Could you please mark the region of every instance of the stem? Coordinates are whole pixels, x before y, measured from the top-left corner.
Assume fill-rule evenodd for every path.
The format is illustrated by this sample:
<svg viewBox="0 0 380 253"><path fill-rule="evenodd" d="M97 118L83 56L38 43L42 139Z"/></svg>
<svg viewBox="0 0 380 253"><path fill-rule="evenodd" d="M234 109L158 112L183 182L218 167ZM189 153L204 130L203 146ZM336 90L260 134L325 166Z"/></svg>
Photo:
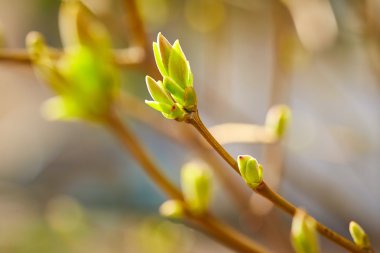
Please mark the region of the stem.
<svg viewBox="0 0 380 253"><path fill-rule="evenodd" d="M183 200L183 196L180 190L175 186L162 174L160 169L155 164L137 138L133 134L128 127L123 124L118 117L111 113L104 123L120 140L125 148L131 153L140 164L144 170L155 184L170 198L174 199ZM218 240L223 244L239 252L250 253L262 253L268 251L262 246L255 243L248 238L224 224L210 214L206 214L203 216L195 216L188 213L187 216L191 221L201 227L206 232Z"/></svg>
<svg viewBox="0 0 380 253"><path fill-rule="evenodd" d="M261 246L253 243L252 241L233 230L229 227L221 223L214 217L210 214L206 214L206 215L198 217L201 222L200 226L207 231L227 245L233 248L238 252L245 253L268 252L268 250ZM241 243L238 245L236 245L235 241L239 241ZM220 237L221 234L225 235L224 237ZM210 231L209 227L214 229Z"/></svg>
<svg viewBox="0 0 380 253"><path fill-rule="evenodd" d="M161 189L171 198L181 200L183 199L182 194L161 172L155 165L152 160L138 140L133 134L118 118L114 116L110 116L107 120L107 125L112 131L120 140L125 148L129 150L134 158L138 161L144 170L155 184Z"/></svg>
<svg viewBox="0 0 380 253"><path fill-rule="evenodd" d="M198 131L207 141L214 149L231 167L237 173L240 175L239 169L237 165L236 161L220 144L213 136L208 130L206 126L203 123L199 116L199 112L195 112L191 114L191 115L187 120L187 122L193 125Z"/></svg>
<svg viewBox="0 0 380 253"><path fill-rule="evenodd" d="M115 60L115 64L121 67L132 67L137 66L142 64L145 57L144 54L145 54L144 49L133 47L120 50L113 49L113 52ZM0 49L0 61L7 61L22 64L30 64L31 60L30 56L26 49L22 48L20 49ZM62 50L55 48L51 48L51 55L57 58L63 54Z"/></svg>
<svg viewBox="0 0 380 253"><path fill-rule="evenodd" d="M136 46L139 46L145 49L147 49L147 45L148 45L146 33L143 22L138 10L137 5L135 0L124 0L125 13L127 14L127 24L129 27L129 31L132 36L132 44Z"/></svg>
<svg viewBox="0 0 380 253"><path fill-rule="evenodd" d="M198 112L194 112L189 115L186 121L195 127L199 132L206 140L217 152L231 167L236 173L240 174L237 162L223 147L212 135L202 121L200 117ZM273 191L263 182L260 186L253 190L269 200L275 205L287 213L294 216L296 207L289 202L277 193ZM344 237L335 232L317 221L317 229L320 234L351 252L360 253L366 252L366 250L362 249Z"/></svg>

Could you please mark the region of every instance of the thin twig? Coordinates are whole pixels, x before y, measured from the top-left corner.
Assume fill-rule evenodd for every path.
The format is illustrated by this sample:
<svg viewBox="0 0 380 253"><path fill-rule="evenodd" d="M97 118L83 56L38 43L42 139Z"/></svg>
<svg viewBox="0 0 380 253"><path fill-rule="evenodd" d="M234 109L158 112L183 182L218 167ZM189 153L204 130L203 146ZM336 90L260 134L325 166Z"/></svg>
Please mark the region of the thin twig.
<svg viewBox="0 0 380 253"><path fill-rule="evenodd" d="M193 125L217 152L231 167L236 173L240 174L237 162L218 142L211 134L203 123L200 117L198 112L194 112L187 117L187 122ZM289 214L294 216L296 207L289 202L277 193L273 191L263 181L262 185L253 190L269 200L274 204ZM352 252L359 253L363 253L367 251L357 246L352 242L317 221L317 229L319 233L335 243Z"/></svg>
<svg viewBox="0 0 380 253"><path fill-rule="evenodd" d="M175 121L169 121L162 116L162 115L155 112L140 100L122 91L117 107L120 108L127 116L147 125L154 130L163 135L174 140L180 144L190 147L196 154L199 157L208 163L213 170L214 174L220 181L229 194L231 199L241 211L246 211L249 206L250 191L246 189L244 185L238 182L239 178L229 171L225 171L225 166L219 158L212 153L213 149L211 149L206 141L200 137L196 130L185 124L179 124Z"/></svg>
<svg viewBox="0 0 380 253"><path fill-rule="evenodd" d="M131 34L131 44L135 46L139 46L145 49L147 49L148 42L147 39L145 28L135 0L124 0L124 7L127 18L127 25L129 29L129 34Z"/></svg>
<svg viewBox="0 0 380 253"><path fill-rule="evenodd" d="M130 47L132 48L120 49L114 49L114 56L115 62L118 66L123 67L131 67L138 66L144 62L145 56L145 52L143 48L137 47ZM2 61L13 62L23 64L31 64L31 59L26 49L22 48L20 49L0 49L0 62ZM52 56L59 58L63 54L62 50L54 48L50 48Z"/></svg>
<svg viewBox="0 0 380 253"><path fill-rule="evenodd" d="M122 123L118 117L111 113L104 123L120 140L125 148L131 153L140 164L144 170L155 184L170 198L180 200L184 200L181 191L175 186L164 176L159 168L155 164L138 140L129 129L129 128ZM238 232L224 224L216 218L210 214L206 214L203 216L195 216L188 213L188 217L193 223L197 224L206 232L218 240L223 244L239 252L250 253L254 253L267 252L267 250L262 246L254 242Z"/></svg>

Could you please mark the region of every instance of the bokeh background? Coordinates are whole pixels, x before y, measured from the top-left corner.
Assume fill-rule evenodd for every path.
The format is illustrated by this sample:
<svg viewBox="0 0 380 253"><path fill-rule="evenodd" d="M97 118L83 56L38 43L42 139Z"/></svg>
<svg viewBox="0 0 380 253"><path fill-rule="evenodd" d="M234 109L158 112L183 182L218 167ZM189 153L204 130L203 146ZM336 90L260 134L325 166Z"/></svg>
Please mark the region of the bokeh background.
<svg viewBox="0 0 380 253"><path fill-rule="evenodd" d="M257 144L247 136L243 143L225 143L232 155L251 154L264 164L266 181L289 199L335 230L348 237L348 222L354 219L366 229L376 249L380 249L380 21L376 16L380 11L380 3L376 0L343 0L339 1L317 0L235 0L136 0L146 28L149 45L160 31L171 41L179 39L193 69L200 113L209 127L225 123L264 124L266 112L273 104L285 103L293 110L292 123L284 140L274 144ZM35 76L29 64L1 60L0 68L0 252L8 253L61 252L232 252L201 233L178 223L169 222L159 217L157 208L166 199L145 176L133 159L105 129L81 122L48 122L40 114L41 103L53 94ZM273 208L271 204L246 190L241 191L239 204L223 183L223 176L216 178L213 208L219 217L276 252L292 252L289 240L291 218ZM0 43L3 48L23 48L26 34L33 29L42 32L51 46L61 47L57 22L59 0L0 0ZM200 158L198 149L159 132L176 133L180 123L169 122L153 111L142 117L133 113L141 104L126 104L125 118L169 177L178 183L181 164ZM86 5L106 24L112 35L115 48L125 48L132 44L122 0L85 0ZM144 82L148 69L124 68L121 72L124 90L139 101L149 98ZM337 246L321 238L322 252L345 252ZM224 175L239 184L239 179L225 169ZM240 129L229 129L224 135L240 133Z"/></svg>

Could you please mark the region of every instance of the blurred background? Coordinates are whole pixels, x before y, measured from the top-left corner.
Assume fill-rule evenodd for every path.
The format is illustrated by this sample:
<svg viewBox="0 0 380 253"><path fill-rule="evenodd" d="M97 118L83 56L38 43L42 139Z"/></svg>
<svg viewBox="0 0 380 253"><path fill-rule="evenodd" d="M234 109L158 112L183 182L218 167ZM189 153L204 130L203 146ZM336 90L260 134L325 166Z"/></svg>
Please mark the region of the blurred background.
<svg viewBox="0 0 380 253"><path fill-rule="evenodd" d="M380 21L375 15L380 12L380 2L376 0L307 1L297 0L136 0L137 6L146 30L148 49L160 31L172 42L178 38L193 70L201 115L208 127L227 123L264 124L267 111L273 104L284 103L292 109L292 121L284 140L279 143L259 144L249 137L224 145L234 157L240 154L252 154L263 164L265 181L287 198L333 229L349 238L348 222L355 219L368 233L375 249L380 250ZM36 77L28 63L1 60L0 68L0 252L8 253L83 252L233 252L201 233L179 223L173 223L159 217L157 208L166 199L146 177L132 157L122 149L117 139L101 127L79 122L48 122L40 115L40 105L53 94ZM182 124L162 119L160 114L147 109L139 102L149 98L143 78L152 68L121 68L124 90L137 101L125 105L125 118L169 177L178 183L182 163L196 159L219 165L223 170L215 170L215 192L213 208L218 216L244 233L268 246L274 252L293 252L289 240L291 218L276 209L269 203L248 191L234 174L206 148L201 149L178 132ZM23 48L26 34L32 30L43 32L50 46L61 48L57 21L60 0L0 0L0 44L2 48ZM133 38L129 24L128 13L121 0L84 0L85 4L104 22L111 33L115 49L132 46ZM321 237L322 252L346 252ZM216 136L220 139L246 133L237 127ZM226 187L231 181L235 187Z"/></svg>

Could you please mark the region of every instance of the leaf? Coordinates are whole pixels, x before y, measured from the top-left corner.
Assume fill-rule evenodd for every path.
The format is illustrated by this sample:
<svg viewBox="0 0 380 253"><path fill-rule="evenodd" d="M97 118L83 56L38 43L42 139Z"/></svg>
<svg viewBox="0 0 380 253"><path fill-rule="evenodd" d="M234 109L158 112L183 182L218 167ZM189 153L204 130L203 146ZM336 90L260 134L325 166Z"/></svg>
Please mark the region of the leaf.
<svg viewBox="0 0 380 253"><path fill-rule="evenodd" d="M175 82L172 78L168 77L164 77L163 84L164 89L166 89L175 99L175 100L181 104L185 103L184 102L183 97L184 99L184 93L185 93L184 89Z"/></svg>
<svg viewBox="0 0 380 253"><path fill-rule="evenodd" d="M174 102L161 86L155 80L149 76L146 76L146 82L148 90L151 96L155 101L166 104L172 105Z"/></svg>
<svg viewBox="0 0 380 253"><path fill-rule="evenodd" d="M154 55L156 63L156 64L162 76L164 77L168 75L167 71L164 66L160 53L158 46L156 42L153 42L153 47Z"/></svg>
<svg viewBox="0 0 380 253"><path fill-rule="evenodd" d="M162 62L165 69L168 70L170 56L173 50L171 45L165 37L160 33L159 32L157 39L157 41L159 49Z"/></svg>
<svg viewBox="0 0 380 253"><path fill-rule="evenodd" d="M169 76L178 84L184 89L185 89L189 78L188 79L189 72L187 62L185 58L179 53L178 52L179 49L175 50L172 50L169 61ZM179 43L180 42L176 41L173 46L174 47L178 48L179 47Z"/></svg>

